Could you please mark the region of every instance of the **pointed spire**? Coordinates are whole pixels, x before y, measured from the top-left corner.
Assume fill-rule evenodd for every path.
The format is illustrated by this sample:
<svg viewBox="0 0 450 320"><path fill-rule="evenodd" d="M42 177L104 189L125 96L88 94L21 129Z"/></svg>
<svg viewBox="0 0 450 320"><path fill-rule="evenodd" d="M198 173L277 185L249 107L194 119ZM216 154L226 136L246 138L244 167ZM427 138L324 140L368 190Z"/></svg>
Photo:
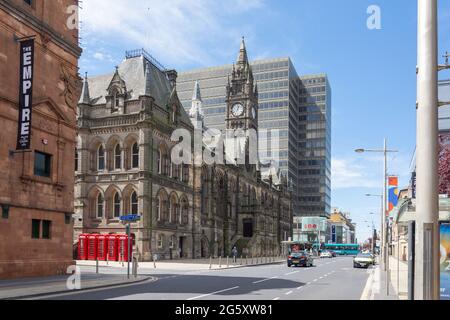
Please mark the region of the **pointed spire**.
<svg viewBox="0 0 450 320"><path fill-rule="evenodd" d="M86 71L85 76L83 83L82 91L79 103L84 104L90 104L91 101L90 96L88 80L87 72Z"/></svg>
<svg viewBox="0 0 450 320"><path fill-rule="evenodd" d="M242 39L240 47L240 50L237 62L238 64L242 64L244 65L248 63L247 50L246 52L245 40L243 36Z"/></svg>
<svg viewBox="0 0 450 320"><path fill-rule="evenodd" d="M201 95L200 88L198 81L195 82L193 97L192 100L195 101L202 101Z"/></svg>
<svg viewBox="0 0 450 320"><path fill-rule="evenodd" d="M198 81L195 82L195 83L192 101L192 105L190 110L189 112L189 116L195 128L202 128L203 126L204 114L203 115L200 87L198 83Z"/></svg>

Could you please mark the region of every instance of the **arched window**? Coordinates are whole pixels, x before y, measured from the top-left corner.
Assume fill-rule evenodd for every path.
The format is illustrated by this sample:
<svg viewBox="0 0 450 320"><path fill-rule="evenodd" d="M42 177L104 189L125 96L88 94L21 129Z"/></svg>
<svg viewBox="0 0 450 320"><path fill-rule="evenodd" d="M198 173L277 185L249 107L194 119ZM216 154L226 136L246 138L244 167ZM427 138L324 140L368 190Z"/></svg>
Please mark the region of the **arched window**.
<svg viewBox="0 0 450 320"><path fill-rule="evenodd" d="M168 211L169 215L168 220L170 224L172 221L172 212L173 208L172 201L169 201L168 204Z"/></svg>
<svg viewBox="0 0 450 320"><path fill-rule="evenodd" d="M103 218L104 214L104 199L102 194L100 192L97 197L96 210L97 208L97 218Z"/></svg>
<svg viewBox="0 0 450 320"><path fill-rule="evenodd" d="M119 144L117 144L114 151L114 169L116 170L120 170L121 168L121 148Z"/></svg>
<svg viewBox="0 0 450 320"><path fill-rule="evenodd" d="M188 183L189 181L189 165L187 164L183 164L182 167L182 180L184 183Z"/></svg>
<svg viewBox="0 0 450 320"><path fill-rule="evenodd" d="M171 161L168 155L166 154L168 153L165 153L164 158L164 170L163 174L165 175L169 175L170 174L171 162Z"/></svg>
<svg viewBox="0 0 450 320"><path fill-rule="evenodd" d="M120 104L119 94L117 90L114 90L113 95L113 100L112 104L114 105L112 105L113 111L114 111L118 109Z"/></svg>
<svg viewBox="0 0 450 320"><path fill-rule="evenodd" d="M100 145L97 152L97 170L100 171L104 171L105 167L105 151L103 145Z"/></svg>
<svg viewBox="0 0 450 320"><path fill-rule="evenodd" d="M157 244L158 248L161 249L163 248L164 244L164 235L162 234L158 234L157 241L158 239Z"/></svg>
<svg viewBox="0 0 450 320"><path fill-rule="evenodd" d="M162 174L163 168L163 158L162 158L163 156L160 150L158 150L157 153L156 157L157 163L157 170L158 174Z"/></svg>
<svg viewBox="0 0 450 320"><path fill-rule="evenodd" d="M137 193L135 192L134 191L131 195L130 199L131 209L131 214L136 215L138 214L139 208Z"/></svg>
<svg viewBox="0 0 450 320"><path fill-rule="evenodd" d="M132 147L132 169L139 168L139 147L137 141Z"/></svg>
<svg viewBox="0 0 450 320"><path fill-rule="evenodd" d="M113 208L114 218L120 218L120 198L118 193L117 192L114 194L113 203Z"/></svg>
<svg viewBox="0 0 450 320"><path fill-rule="evenodd" d="M78 168L79 158L78 151L79 150L75 149L75 172L79 171L78 170Z"/></svg>
<svg viewBox="0 0 450 320"><path fill-rule="evenodd" d="M189 221L188 222L189 216L189 208L188 203L185 198L182 201L181 208L182 224L187 225Z"/></svg>
<svg viewBox="0 0 450 320"><path fill-rule="evenodd" d="M155 201L155 206L157 218L157 221L161 221L161 211L160 200L159 196L158 196Z"/></svg>

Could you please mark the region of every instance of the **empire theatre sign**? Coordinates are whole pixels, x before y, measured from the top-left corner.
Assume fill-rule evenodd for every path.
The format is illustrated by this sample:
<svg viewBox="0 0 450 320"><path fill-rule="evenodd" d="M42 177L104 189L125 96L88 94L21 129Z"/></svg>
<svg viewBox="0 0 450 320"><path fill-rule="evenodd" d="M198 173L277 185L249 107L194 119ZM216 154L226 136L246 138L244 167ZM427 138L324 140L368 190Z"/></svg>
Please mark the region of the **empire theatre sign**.
<svg viewBox="0 0 450 320"><path fill-rule="evenodd" d="M17 136L17 150L26 150L30 149L31 131L32 105L33 82L34 62L34 39L29 39L20 42L20 64L19 107L18 138Z"/></svg>

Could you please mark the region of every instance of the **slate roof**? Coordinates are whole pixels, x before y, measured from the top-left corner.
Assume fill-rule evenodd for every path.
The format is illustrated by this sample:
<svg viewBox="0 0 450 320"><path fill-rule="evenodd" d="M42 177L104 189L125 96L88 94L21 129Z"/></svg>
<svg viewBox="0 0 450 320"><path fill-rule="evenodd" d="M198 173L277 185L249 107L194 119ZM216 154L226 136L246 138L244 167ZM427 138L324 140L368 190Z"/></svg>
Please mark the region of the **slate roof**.
<svg viewBox="0 0 450 320"><path fill-rule="evenodd" d="M138 100L140 95L150 95L155 99L155 103L160 107L165 108L170 98L173 89L165 73L148 60L142 55L126 59L118 66L118 72L121 78L125 83L126 89L128 93L127 101L134 100ZM106 96L109 94L107 90L115 74L113 71L112 73L88 78L88 90L90 97L91 105L99 105L106 104ZM190 124L190 120L184 109L181 106L181 120L186 123ZM86 99L82 94L79 103ZM147 74L147 67L149 69Z"/></svg>

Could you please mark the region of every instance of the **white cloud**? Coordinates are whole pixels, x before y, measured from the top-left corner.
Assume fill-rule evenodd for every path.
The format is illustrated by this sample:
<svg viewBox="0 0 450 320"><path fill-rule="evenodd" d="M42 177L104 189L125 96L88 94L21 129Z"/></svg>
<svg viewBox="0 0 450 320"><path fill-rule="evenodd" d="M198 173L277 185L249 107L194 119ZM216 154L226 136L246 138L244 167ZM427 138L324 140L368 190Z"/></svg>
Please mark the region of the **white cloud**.
<svg viewBox="0 0 450 320"><path fill-rule="evenodd" d="M354 159L343 159L333 158L331 163L332 169L332 176L331 180L333 189L354 188L375 188L380 186L381 182L376 179L376 175L373 171L373 168L368 170L367 167L359 163Z"/></svg>
<svg viewBox="0 0 450 320"><path fill-rule="evenodd" d="M95 52L97 53L94 53L93 57L98 60L104 60L105 58L104 54L99 52Z"/></svg>
<svg viewBox="0 0 450 320"><path fill-rule="evenodd" d="M230 17L264 6L263 0L234 0L223 2L212 0L169 0L165 1L157 0L85 0L80 14L83 27L83 38L88 40L87 47L96 46L95 42L89 39L100 38L107 41L111 44L123 43L132 44L135 48L144 47L157 57L164 57L165 62L175 64L178 60L205 64L210 61L211 47L230 47L230 43L237 43L236 35L243 31L243 25L229 25Z"/></svg>

